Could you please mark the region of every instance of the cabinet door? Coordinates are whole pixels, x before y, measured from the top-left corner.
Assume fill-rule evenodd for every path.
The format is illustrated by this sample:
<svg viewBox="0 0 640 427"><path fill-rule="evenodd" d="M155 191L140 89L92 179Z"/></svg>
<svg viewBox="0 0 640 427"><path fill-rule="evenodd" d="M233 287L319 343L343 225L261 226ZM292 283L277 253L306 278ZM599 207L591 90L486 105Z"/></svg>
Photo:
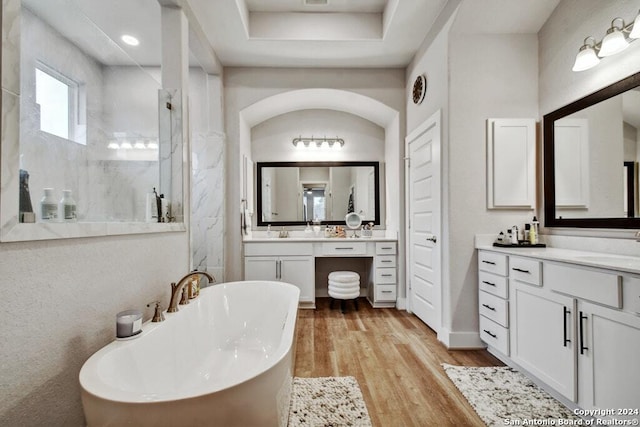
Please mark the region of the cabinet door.
<svg viewBox="0 0 640 427"><path fill-rule="evenodd" d="M315 302L315 268L313 256L292 256L290 257L280 257L281 264L280 269L280 280L284 282L292 284L300 288L300 302Z"/></svg>
<svg viewBox="0 0 640 427"><path fill-rule="evenodd" d="M640 354L640 317L631 314L581 301L578 305L578 341L576 345L578 353L578 404L585 409L625 408L640 409L640 394L637 389L640 382L640 366L637 361ZM638 418L638 414L628 414L633 418ZM615 418L625 418L617 414Z"/></svg>
<svg viewBox="0 0 640 427"><path fill-rule="evenodd" d="M500 208L522 208L531 209L535 208L535 167L536 145L536 124L535 119L510 119L487 119L487 126L487 169L488 173L487 182L487 203L489 209Z"/></svg>
<svg viewBox="0 0 640 427"><path fill-rule="evenodd" d="M519 365L569 399L575 402L576 392L576 366L574 349L576 345L574 337L575 324L574 319L575 303L574 299L523 283L510 281L510 317L511 357Z"/></svg>
<svg viewBox="0 0 640 427"><path fill-rule="evenodd" d="M244 274L245 280L261 280L274 281L278 280L278 272L277 257L245 257L245 269Z"/></svg>

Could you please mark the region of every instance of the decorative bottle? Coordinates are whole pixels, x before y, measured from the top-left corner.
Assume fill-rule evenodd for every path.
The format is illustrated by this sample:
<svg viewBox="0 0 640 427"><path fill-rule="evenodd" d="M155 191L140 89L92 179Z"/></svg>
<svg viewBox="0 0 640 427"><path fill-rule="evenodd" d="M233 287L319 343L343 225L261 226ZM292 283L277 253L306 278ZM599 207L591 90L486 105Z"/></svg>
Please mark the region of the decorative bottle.
<svg viewBox="0 0 640 427"><path fill-rule="evenodd" d="M59 217L63 220L68 222L71 221L75 221L77 218L76 207L76 203L72 196L72 190L63 190L63 196L58 205L59 213Z"/></svg>
<svg viewBox="0 0 640 427"><path fill-rule="evenodd" d="M56 221L58 217L58 207L53 195L53 188L43 188L43 196L40 202L40 206L41 218L44 221Z"/></svg>

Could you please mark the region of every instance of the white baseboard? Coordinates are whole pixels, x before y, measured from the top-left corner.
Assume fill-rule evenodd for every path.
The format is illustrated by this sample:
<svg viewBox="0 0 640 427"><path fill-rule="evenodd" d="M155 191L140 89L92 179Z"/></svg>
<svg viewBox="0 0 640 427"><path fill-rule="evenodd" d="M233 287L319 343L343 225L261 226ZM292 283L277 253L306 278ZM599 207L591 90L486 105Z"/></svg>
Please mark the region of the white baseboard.
<svg viewBox="0 0 640 427"><path fill-rule="evenodd" d="M478 332L454 332L450 331L446 328L442 327L440 332L438 334L438 340L442 342L448 349L482 349L487 347L481 340Z"/></svg>
<svg viewBox="0 0 640 427"><path fill-rule="evenodd" d="M406 298L397 298L396 303L396 308L400 310L406 310L407 305L407 301Z"/></svg>

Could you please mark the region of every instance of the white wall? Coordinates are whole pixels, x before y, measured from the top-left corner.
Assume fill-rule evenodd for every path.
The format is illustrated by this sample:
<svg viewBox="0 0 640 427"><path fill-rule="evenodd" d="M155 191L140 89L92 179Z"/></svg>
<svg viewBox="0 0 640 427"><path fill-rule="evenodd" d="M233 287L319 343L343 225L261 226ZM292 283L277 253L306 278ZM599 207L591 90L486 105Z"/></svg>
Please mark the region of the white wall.
<svg viewBox="0 0 640 427"><path fill-rule="evenodd" d="M225 272L228 279L242 279L241 252L241 234L232 230L240 230L240 225L241 163L243 154L251 159L250 135L244 135L249 131L242 126L239 115L242 110L259 101L268 97L299 89L320 88L328 88L349 91L372 98L399 112L400 123L404 121L404 70L398 69L286 69L264 68L226 68L224 77L225 117L227 133L225 160L228 167L226 178L226 207L225 214L227 234L225 242L226 253L239 255L227 257ZM393 173L398 176L397 164L392 165L396 169L392 172L388 163L385 168L389 175ZM404 138L403 134L384 137L394 141ZM247 146L241 146L242 141L246 141ZM389 149L387 142L384 150Z"/></svg>
<svg viewBox="0 0 640 427"><path fill-rule="evenodd" d="M251 153L253 162L291 161L377 161L384 162L384 142L385 136L384 129L377 125L356 115L338 111L313 109L295 111L277 116L251 128ZM301 137L331 138L340 137L346 141L343 148L339 150L307 150L294 147L292 143L294 137Z"/></svg>

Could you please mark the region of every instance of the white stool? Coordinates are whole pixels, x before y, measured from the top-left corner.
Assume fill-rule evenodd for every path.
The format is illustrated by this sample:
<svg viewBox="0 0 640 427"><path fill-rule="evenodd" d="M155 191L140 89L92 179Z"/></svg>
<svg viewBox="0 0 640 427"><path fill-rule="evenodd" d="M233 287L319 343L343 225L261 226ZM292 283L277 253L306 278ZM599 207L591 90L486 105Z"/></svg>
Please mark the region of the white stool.
<svg viewBox="0 0 640 427"><path fill-rule="evenodd" d="M357 299L360 294L360 277L358 273L350 271L334 271L328 275L328 293L331 298L330 304L330 308L332 308L334 299L341 300L341 307L342 313L345 313L345 300L353 300L354 302L355 309L358 310Z"/></svg>

